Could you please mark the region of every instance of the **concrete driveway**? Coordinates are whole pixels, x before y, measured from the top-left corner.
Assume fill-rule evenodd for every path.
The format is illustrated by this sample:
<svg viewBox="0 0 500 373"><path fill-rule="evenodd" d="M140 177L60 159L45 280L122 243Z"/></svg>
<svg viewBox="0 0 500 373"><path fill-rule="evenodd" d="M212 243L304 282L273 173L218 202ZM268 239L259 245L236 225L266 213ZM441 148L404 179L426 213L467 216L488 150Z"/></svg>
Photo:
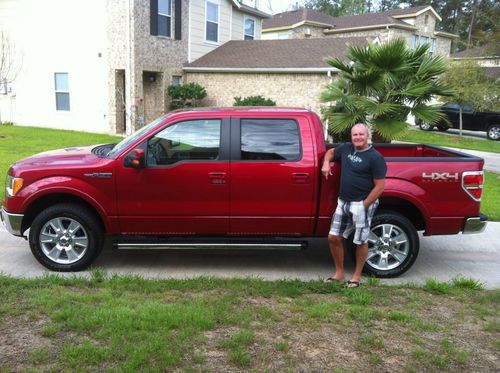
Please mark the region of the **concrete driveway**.
<svg viewBox="0 0 500 373"><path fill-rule="evenodd" d="M255 277L272 280L287 278L297 278L303 280L323 278L332 273L333 268L325 239L315 239L310 241L309 249L301 251L280 251L180 250L158 251L149 250L119 251L107 247L94 264L111 274L135 274L150 278L187 278L199 276L232 277ZM445 236L421 237L420 254L412 268L399 278L382 280L383 283L391 284L400 283L424 283L426 278L434 278L440 281L448 281L457 276L462 276L474 278L484 283L487 288L500 288L500 223L490 223L482 234ZM27 240L9 235L0 224L0 273L8 274L16 277L37 277L49 272L35 260L30 251ZM352 263L348 263L347 270L352 273ZM89 272L80 272L85 276Z"/></svg>

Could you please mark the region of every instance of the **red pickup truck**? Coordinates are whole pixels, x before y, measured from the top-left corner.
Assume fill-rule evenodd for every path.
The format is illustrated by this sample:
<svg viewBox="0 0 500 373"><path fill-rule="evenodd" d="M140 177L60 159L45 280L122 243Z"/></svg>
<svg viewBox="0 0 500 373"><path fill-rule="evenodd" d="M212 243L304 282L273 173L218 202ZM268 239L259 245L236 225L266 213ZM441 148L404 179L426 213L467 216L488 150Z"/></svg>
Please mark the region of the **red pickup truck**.
<svg viewBox="0 0 500 373"><path fill-rule="evenodd" d="M22 237L29 228L29 244L36 259L50 270L75 271L87 267L101 251L106 235L116 248L246 248L261 247L304 248L309 237L327 235L338 192L340 165L332 162L333 176L326 182L320 171L322 159L328 146L324 140L323 126L317 115L304 109L274 108L230 108L226 109L198 109L170 112L117 144L62 149L39 154L14 163L8 171L6 193L1 215L8 232ZM377 214L373 221L366 271L380 277L394 277L406 271L416 259L419 249L418 230L427 235L481 232L487 219L479 213L483 182L483 159L433 146L404 144L382 144L375 147L385 156L388 167L386 185Z"/></svg>

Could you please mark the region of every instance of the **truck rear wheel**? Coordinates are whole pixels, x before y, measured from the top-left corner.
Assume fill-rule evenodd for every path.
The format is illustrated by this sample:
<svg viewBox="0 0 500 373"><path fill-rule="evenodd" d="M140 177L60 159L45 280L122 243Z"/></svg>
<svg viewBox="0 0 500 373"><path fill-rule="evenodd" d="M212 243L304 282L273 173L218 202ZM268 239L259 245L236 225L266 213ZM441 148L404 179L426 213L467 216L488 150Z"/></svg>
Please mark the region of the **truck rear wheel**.
<svg viewBox="0 0 500 373"><path fill-rule="evenodd" d="M88 267L101 251L103 246L103 234L102 229L94 214L85 207L73 204L58 204L46 209L36 216L31 226L29 237L30 248L36 259L47 268L56 271L77 271Z"/></svg>
<svg viewBox="0 0 500 373"><path fill-rule="evenodd" d="M433 126L429 124L424 122L420 122L419 125L420 129L424 131L431 131L433 128Z"/></svg>
<svg viewBox="0 0 500 373"><path fill-rule="evenodd" d="M368 256L363 271L368 274L381 278L387 278L396 277L407 271L415 261L418 255L419 249L419 241L417 231L411 222L405 217L399 213L388 211L380 211L373 218L368 244ZM355 257L355 245L349 239L349 246L351 254Z"/></svg>

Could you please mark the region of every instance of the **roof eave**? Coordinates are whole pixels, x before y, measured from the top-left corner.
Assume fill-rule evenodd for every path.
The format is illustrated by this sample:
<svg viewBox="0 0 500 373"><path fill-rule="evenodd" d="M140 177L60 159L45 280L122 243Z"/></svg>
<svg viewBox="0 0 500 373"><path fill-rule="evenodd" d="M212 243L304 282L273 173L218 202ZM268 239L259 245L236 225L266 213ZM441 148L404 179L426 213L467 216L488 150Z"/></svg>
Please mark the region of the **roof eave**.
<svg viewBox="0 0 500 373"><path fill-rule="evenodd" d="M334 25L329 24L312 21L301 21L291 25L290 25L268 28L263 28L261 32L264 33L272 32L289 30L302 26L306 25L324 27L330 28Z"/></svg>
<svg viewBox="0 0 500 373"><path fill-rule="evenodd" d="M449 33L440 31L434 31L434 35L452 39L458 39L459 37L459 35Z"/></svg>
<svg viewBox="0 0 500 373"><path fill-rule="evenodd" d="M391 17L399 19L400 18L408 18L415 17L429 10L430 10L439 21L442 21L442 19L438 14L433 8L432 6L429 6L417 12L408 14L395 15L391 16Z"/></svg>
<svg viewBox="0 0 500 373"><path fill-rule="evenodd" d="M418 29L415 27L410 25L406 26L407 25L393 24L382 24L378 25L365 26L346 28L338 29L324 30L323 32L326 34L331 34L347 32L356 31L368 30L386 28L397 28L414 31L414 30Z"/></svg>
<svg viewBox="0 0 500 373"><path fill-rule="evenodd" d="M320 67L298 68L293 67L291 68L254 68L244 67L240 68L230 67L191 67L187 66L182 68L184 72L191 72L202 73L206 72L217 73L274 73L278 74L297 73L308 73L312 74L316 73L329 73L327 72L335 73L339 71L337 68L331 67Z"/></svg>

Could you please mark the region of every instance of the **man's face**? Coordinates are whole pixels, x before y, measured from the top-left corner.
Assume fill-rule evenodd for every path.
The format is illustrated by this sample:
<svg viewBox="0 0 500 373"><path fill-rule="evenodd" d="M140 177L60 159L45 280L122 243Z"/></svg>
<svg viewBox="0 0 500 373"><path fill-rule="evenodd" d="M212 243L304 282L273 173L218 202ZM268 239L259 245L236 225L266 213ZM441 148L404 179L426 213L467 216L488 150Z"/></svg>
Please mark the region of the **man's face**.
<svg viewBox="0 0 500 373"><path fill-rule="evenodd" d="M367 128L361 125L357 125L352 128L351 132L351 136L352 142L354 146L357 150L362 150L368 147L368 135Z"/></svg>

